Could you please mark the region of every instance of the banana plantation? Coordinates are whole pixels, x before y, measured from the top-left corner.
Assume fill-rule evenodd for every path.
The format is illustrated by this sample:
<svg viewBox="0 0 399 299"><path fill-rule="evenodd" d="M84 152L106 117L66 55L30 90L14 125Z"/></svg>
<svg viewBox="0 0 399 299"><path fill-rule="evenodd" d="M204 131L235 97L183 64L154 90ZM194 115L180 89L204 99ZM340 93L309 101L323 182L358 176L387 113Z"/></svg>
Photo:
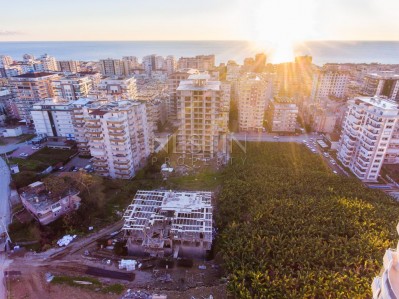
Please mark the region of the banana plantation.
<svg viewBox="0 0 399 299"><path fill-rule="evenodd" d="M218 199L216 220L218 229L217 250L223 257L225 270L229 275L229 290L235 298L371 298L371 281L381 270L383 256L387 248L395 246L398 238L396 227L399 217L399 204L380 191L368 189L356 180L334 174L319 156L313 154L302 145L285 143L248 143L246 153L236 148L233 152L233 160L223 173L224 183Z"/></svg>

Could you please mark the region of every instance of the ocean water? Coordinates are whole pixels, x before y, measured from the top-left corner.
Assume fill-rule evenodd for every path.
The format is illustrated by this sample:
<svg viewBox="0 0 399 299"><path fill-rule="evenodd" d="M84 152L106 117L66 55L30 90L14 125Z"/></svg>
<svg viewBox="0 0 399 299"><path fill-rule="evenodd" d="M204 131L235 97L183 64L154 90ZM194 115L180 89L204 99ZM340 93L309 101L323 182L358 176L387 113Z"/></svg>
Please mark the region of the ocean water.
<svg viewBox="0 0 399 299"><path fill-rule="evenodd" d="M250 42L246 41L92 41L84 42L80 41L72 42L45 42L0 42L0 54L10 55L15 59L21 59L23 54L28 53L37 56L47 53L61 60L71 59L76 60L96 60L110 57L117 58L124 56L136 56L141 59L144 55L155 54L164 56L173 55L177 58L184 56L193 56L203 54L216 54L216 63L225 62L232 59L241 64L245 57L252 56L259 51L254 48ZM326 42L313 41L297 44L294 49L295 55L312 55L314 63L320 65L327 63L370 63L374 62L386 64L399 64L399 41L376 42L366 41L334 41ZM269 47L266 52L273 50Z"/></svg>

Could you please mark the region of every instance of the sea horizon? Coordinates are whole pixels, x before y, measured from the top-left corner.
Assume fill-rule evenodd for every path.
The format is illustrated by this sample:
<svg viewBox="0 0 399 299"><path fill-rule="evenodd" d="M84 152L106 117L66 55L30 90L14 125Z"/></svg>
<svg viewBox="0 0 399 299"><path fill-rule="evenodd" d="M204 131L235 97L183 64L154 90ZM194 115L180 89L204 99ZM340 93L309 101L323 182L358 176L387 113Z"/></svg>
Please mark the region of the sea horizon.
<svg viewBox="0 0 399 299"><path fill-rule="evenodd" d="M47 53L59 60L69 60L94 61L106 58L120 58L124 56L135 56L140 59L146 55L155 54L163 56L172 55L176 57L215 54L217 63L225 63L229 60L234 60L239 63L243 62L244 58L253 56L262 50L253 46L253 42L244 40L155 40L87 41L0 41L0 55L9 55L16 59L21 59L23 54L29 53L37 56ZM314 64L321 65L327 63L366 63L399 64L399 41L345 40L310 40L294 44L294 56L303 55L312 55ZM270 54L272 50L272 45L265 47L264 53ZM81 44L77 48L76 44Z"/></svg>

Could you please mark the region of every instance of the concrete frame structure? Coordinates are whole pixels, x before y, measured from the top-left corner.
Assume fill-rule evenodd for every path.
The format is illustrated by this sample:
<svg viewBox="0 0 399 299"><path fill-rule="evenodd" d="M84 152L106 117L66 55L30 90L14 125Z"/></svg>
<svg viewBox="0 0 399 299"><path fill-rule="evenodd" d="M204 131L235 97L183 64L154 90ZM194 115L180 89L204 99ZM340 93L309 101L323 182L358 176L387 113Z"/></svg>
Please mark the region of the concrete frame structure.
<svg viewBox="0 0 399 299"><path fill-rule="evenodd" d="M220 81L209 81L210 76L207 74L196 74L189 76L188 80L181 81L177 90L178 106L177 120L179 124L176 141L176 146L177 152L186 155L193 155L205 158L215 158L218 153L225 153L226 146L222 141L227 139L222 136L228 132L228 117L230 101L224 96Z"/></svg>
<svg viewBox="0 0 399 299"><path fill-rule="evenodd" d="M128 253L136 255L148 254L161 257L173 254L174 258L181 257L204 257L211 248L213 239L212 201L213 193L200 191L169 191L161 190L149 191L139 190L135 195L134 199L125 212L123 217L125 222L123 227L124 235L127 240Z"/></svg>
<svg viewBox="0 0 399 299"><path fill-rule="evenodd" d="M268 127L270 132L293 133L295 132L297 121L298 111L298 107L291 98L278 97L274 97L272 101L270 102L267 113L267 118L266 116Z"/></svg>

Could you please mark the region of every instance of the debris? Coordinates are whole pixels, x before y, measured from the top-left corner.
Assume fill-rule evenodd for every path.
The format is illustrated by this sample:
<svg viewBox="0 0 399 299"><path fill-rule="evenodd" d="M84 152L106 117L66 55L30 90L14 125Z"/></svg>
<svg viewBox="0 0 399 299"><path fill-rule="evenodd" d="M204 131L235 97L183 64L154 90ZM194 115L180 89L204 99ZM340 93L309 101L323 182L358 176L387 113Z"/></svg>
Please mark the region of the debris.
<svg viewBox="0 0 399 299"><path fill-rule="evenodd" d="M128 271L132 271L136 269L136 265L138 264L136 260L128 260L122 259L119 263L119 269L126 269ZM139 266L140 269L141 265L141 263Z"/></svg>
<svg viewBox="0 0 399 299"><path fill-rule="evenodd" d="M54 279L54 275L50 274L52 273L47 272L45 275L46 282L49 283Z"/></svg>
<svg viewBox="0 0 399 299"><path fill-rule="evenodd" d="M60 247L69 245L73 240L74 239L78 236L76 235L72 235L74 236L69 235L65 235L64 237L57 241L57 243Z"/></svg>

